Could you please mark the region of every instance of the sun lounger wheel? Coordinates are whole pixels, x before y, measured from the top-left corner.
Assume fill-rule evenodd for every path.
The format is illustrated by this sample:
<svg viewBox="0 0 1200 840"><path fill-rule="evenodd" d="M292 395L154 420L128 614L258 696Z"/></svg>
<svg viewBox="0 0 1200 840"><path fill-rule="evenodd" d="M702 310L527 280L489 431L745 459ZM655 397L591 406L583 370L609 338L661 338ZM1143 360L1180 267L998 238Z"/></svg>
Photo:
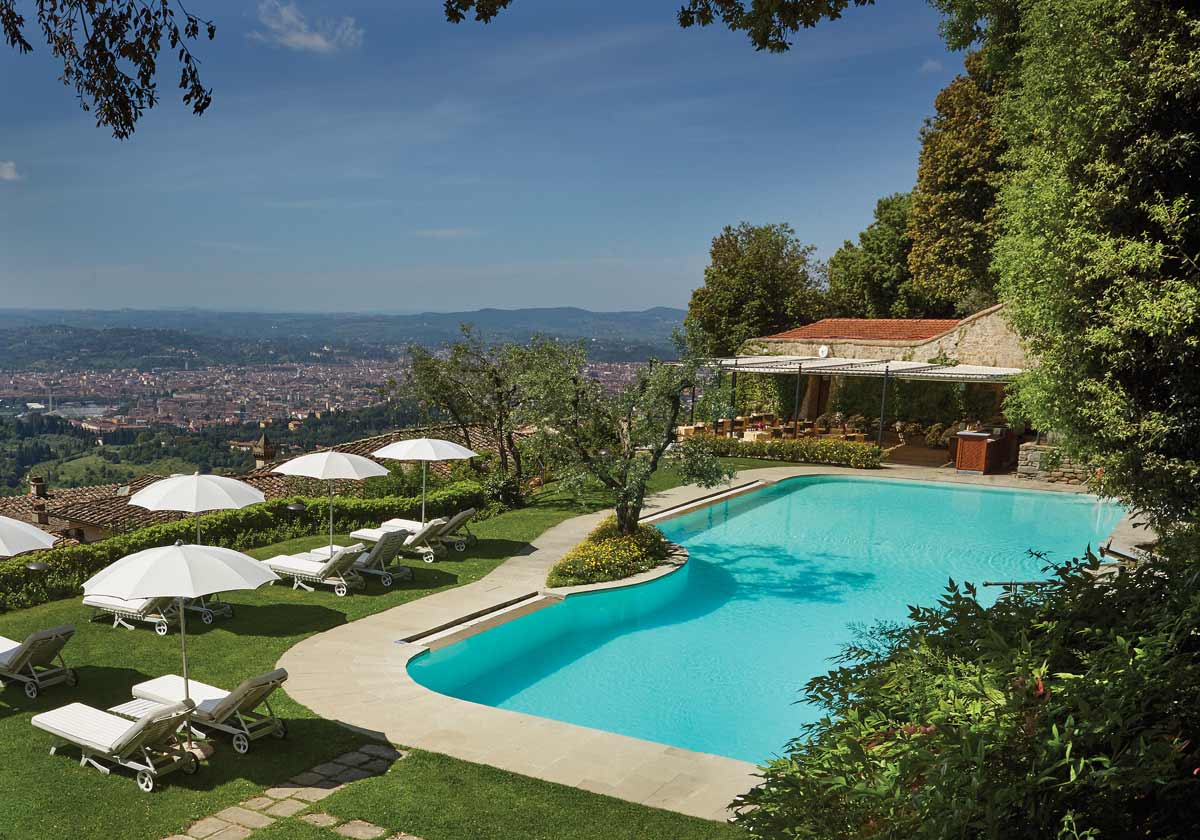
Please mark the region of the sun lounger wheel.
<svg viewBox="0 0 1200 840"><path fill-rule="evenodd" d="M465 551L467 547L467 543L464 541L457 541L453 543L454 550L461 553Z"/></svg>
<svg viewBox="0 0 1200 840"><path fill-rule="evenodd" d="M386 588L392 586L394 582L392 575L388 573L380 574L380 581L382 585Z"/></svg>
<svg viewBox="0 0 1200 840"><path fill-rule="evenodd" d="M206 625L211 625L214 620L214 613L208 609L204 609L200 615L202 623Z"/></svg>
<svg viewBox="0 0 1200 840"><path fill-rule="evenodd" d="M345 597L348 593L348 588L346 584L342 583L338 583L334 585L333 590L336 596L341 597Z"/></svg>
<svg viewBox="0 0 1200 840"><path fill-rule="evenodd" d="M154 630L157 635L162 636L168 635L169 631L169 624L164 620L160 620L155 622Z"/></svg>
<svg viewBox="0 0 1200 840"><path fill-rule="evenodd" d="M136 778L137 787L146 793L151 793L155 787L155 779L154 775L147 771L138 771Z"/></svg>
<svg viewBox="0 0 1200 840"><path fill-rule="evenodd" d="M189 753L181 767L182 772L188 775L192 775L196 773L199 768L199 761L194 753Z"/></svg>
<svg viewBox="0 0 1200 840"><path fill-rule="evenodd" d="M232 738L232 745L235 752L241 755L248 753L250 748L250 740L244 733L235 733Z"/></svg>
<svg viewBox="0 0 1200 840"><path fill-rule="evenodd" d="M273 737L280 739L286 738L288 734L288 729L285 721L281 720L278 720L275 727L272 732Z"/></svg>
<svg viewBox="0 0 1200 840"><path fill-rule="evenodd" d="M74 687L78 685L79 681L78 675L76 670L72 668L67 668L65 674L65 682L67 686Z"/></svg>
<svg viewBox="0 0 1200 840"><path fill-rule="evenodd" d="M35 682L26 682L24 685L24 691L27 697L32 700L37 699L39 692L39 685Z"/></svg>

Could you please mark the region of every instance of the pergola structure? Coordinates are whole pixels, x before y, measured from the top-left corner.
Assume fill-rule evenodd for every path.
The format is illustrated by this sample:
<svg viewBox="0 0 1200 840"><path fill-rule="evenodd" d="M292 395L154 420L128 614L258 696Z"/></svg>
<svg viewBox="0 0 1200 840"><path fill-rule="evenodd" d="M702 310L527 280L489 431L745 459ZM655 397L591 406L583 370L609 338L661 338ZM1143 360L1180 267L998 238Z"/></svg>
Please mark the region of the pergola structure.
<svg viewBox="0 0 1200 840"><path fill-rule="evenodd" d="M888 359L864 359L809 356L776 356L749 355L735 357L706 359L703 364L708 368L731 373L734 402L736 406L737 373L796 374L794 417L799 418L802 375L878 378L882 380L881 414L878 443L882 446L882 441L888 380L893 379L934 381L964 383L1004 383L1012 380L1023 369L963 364L951 364Z"/></svg>

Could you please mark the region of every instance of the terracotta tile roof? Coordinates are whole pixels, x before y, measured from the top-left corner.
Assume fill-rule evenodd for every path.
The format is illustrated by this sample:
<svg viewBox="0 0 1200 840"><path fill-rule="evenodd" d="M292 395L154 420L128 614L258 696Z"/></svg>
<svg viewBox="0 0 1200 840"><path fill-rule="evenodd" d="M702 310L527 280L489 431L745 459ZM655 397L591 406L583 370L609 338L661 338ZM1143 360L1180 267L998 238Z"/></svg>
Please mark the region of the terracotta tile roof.
<svg viewBox="0 0 1200 840"><path fill-rule="evenodd" d="M189 514L165 511L152 511L127 504L129 496L165 476L146 474L126 483L97 485L75 488L50 489L44 501L50 522L43 529L58 532L83 524L94 526L108 531L119 532L184 518ZM261 490L268 499L297 495L308 490L303 479L297 480L277 475L255 475L238 477ZM0 498L0 514L37 524L34 503L39 500L31 495ZM314 491L313 495L325 492L322 487Z"/></svg>
<svg viewBox="0 0 1200 840"><path fill-rule="evenodd" d="M0 514L36 524L37 515L33 505L43 500L50 521L42 528L55 534L83 523L116 533L183 518L189 514L165 511L151 511L128 505L129 495L166 476L146 474L128 482L48 490L45 499L40 499L30 494L0 498ZM479 452L495 451L496 446L482 430L473 427L466 436L457 426L409 428L348 442L331 448L336 450L369 457L372 452L394 441L425 436L435 436L468 446ZM234 476L256 487L269 499L300 495L321 496L328 491L323 481L272 474L271 469L292 456L287 456L244 475ZM334 494L356 496L362 491L360 482L334 482ZM448 468L446 464L434 463L429 466L432 472L444 473Z"/></svg>
<svg viewBox="0 0 1200 840"><path fill-rule="evenodd" d="M774 339L796 339L807 340L840 339L886 341L920 341L940 335L957 326L960 322L955 319L871 319L829 318L767 337Z"/></svg>
<svg viewBox="0 0 1200 840"><path fill-rule="evenodd" d="M375 451L393 442L422 437L436 437L466 446L478 452L495 452L497 447L492 437L477 427L470 427L466 436L457 425L440 425L399 429L382 434L356 440L314 451L324 451L331 450L368 457ZM250 472L251 476L270 474L272 469L297 455L289 454ZM442 472L447 469L445 464L435 462L430 464L430 471Z"/></svg>

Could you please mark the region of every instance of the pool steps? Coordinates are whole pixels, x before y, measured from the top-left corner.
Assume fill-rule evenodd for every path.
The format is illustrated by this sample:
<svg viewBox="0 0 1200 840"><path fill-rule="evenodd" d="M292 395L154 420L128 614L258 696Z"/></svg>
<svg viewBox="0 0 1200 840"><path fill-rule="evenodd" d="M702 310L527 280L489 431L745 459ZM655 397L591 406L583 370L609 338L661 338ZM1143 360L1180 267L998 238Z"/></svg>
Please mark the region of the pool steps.
<svg viewBox="0 0 1200 840"><path fill-rule="evenodd" d="M764 487L775 482L761 480L755 480L738 486L722 490L676 505L651 513L641 518L640 523L645 524L651 524L678 516L695 509L707 506L720 501L724 501Z"/></svg>
<svg viewBox="0 0 1200 840"><path fill-rule="evenodd" d="M432 650L440 648L514 619L560 602L564 596L534 592L487 608L399 641L417 644Z"/></svg>

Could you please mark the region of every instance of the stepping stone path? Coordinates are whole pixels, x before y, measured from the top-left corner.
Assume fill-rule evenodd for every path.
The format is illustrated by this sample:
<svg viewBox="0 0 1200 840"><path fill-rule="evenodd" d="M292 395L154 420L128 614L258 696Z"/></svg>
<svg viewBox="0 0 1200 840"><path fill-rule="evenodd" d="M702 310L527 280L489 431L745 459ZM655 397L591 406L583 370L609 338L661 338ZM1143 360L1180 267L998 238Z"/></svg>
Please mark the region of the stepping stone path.
<svg viewBox="0 0 1200 840"><path fill-rule="evenodd" d="M388 829L359 819L343 822L338 817L322 812L299 813L351 783L385 773L394 762L404 758L406 754L388 745L368 744L295 776L285 784L270 788L236 806L231 806L192 824L184 834L171 835L163 840L245 840L257 830L273 824L280 820L299 819L313 826L330 830L330 840L337 840L338 836L352 840L375 840L388 834ZM401 833L388 836L385 840L422 840L414 835Z"/></svg>

